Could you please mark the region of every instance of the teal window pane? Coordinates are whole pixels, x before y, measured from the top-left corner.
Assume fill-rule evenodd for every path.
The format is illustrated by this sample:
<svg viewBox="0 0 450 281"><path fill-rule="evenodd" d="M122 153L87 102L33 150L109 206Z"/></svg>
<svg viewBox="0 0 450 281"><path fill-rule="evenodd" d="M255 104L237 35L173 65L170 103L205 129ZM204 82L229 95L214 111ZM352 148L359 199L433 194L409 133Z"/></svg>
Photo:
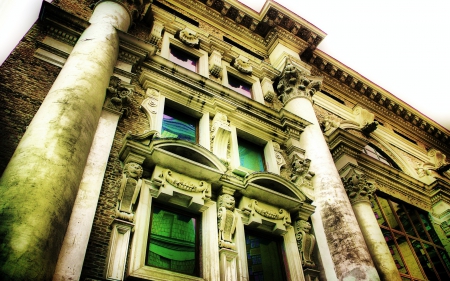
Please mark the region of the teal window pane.
<svg viewBox="0 0 450 281"><path fill-rule="evenodd" d="M259 146L244 139L238 138L238 146L240 161L241 166L254 171L264 171L264 164L263 149Z"/></svg>
<svg viewBox="0 0 450 281"><path fill-rule="evenodd" d="M266 235L248 233L247 230L245 236L246 244L247 260L248 264L249 278L250 281L281 281L286 280L285 267L284 268L282 249L282 241L277 237L273 237Z"/></svg>
<svg viewBox="0 0 450 281"><path fill-rule="evenodd" d="M170 61L171 61L177 64L194 72L197 72L198 68L198 57L194 56L187 52L173 46L170 46L170 53L169 57Z"/></svg>
<svg viewBox="0 0 450 281"><path fill-rule="evenodd" d="M251 84L240 79L232 75L228 75L228 82L230 87L234 90L247 97L252 98L252 84Z"/></svg>
<svg viewBox="0 0 450 281"><path fill-rule="evenodd" d="M171 109L166 108L164 111L162 128L161 137L166 138L177 138L193 142L196 142L197 138L196 136L197 122L195 118L189 116Z"/></svg>
<svg viewBox="0 0 450 281"><path fill-rule="evenodd" d="M196 275L198 271L197 268L198 261L197 240L198 231L197 224L197 219L194 217L173 212L154 207L151 222L146 264L152 266L189 275Z"/></svg>

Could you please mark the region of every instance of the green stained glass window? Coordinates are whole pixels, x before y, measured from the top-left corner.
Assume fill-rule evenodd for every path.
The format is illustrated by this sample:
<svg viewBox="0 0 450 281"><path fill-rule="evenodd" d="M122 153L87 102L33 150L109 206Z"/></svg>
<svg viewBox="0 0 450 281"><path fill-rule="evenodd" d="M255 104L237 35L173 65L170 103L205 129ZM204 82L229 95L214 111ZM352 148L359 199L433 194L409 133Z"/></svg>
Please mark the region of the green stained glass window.
<svg viewBox="0 0 450 281"><path fill-rule="evenodd" d="M193 142L196 142L197 138L197 127L198 121L194 118L170 108L165 108L163 116L163 120L161 136L164 138L177 138Z"/></svg>
<svg viewBox="0 0 450 281"><path fill-rule="evenodd" d="M263 148L253 143L241 138L238 138L238 146L240 161L240 166L244 167L253 171L265 171L264 162L264 155Z"/></svg>
<svg viewBox="0 0 450 281"><path fill-rule="evenodd" d="M254 234L246 230L245 238L246 242L247 261L250 281L281 281L286 280L285 271L286 271L283 260L284 260L283 245L281 237L273 237L269 235Z"/></svg>
<svg viewBox="0 0 450 281"><path fill-rule="evenodd" d="M189 275L198 275L198 225L197 218L184 213L183 215L178 213L162 209L154 206L151 220L149 240L147 252L147 259L146 264L152 266Z"/></svg>

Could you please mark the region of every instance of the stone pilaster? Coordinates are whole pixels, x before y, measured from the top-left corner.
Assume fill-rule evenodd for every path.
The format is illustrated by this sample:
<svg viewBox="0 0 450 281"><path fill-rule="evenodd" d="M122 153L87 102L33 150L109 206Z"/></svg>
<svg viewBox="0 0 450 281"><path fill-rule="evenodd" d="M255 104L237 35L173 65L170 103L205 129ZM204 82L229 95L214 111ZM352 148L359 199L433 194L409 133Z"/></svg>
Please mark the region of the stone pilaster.
<svg viewBox="0 0 450 281"><path fill-rule="evenodd" d="M352 168L342 180L350 201L357 220L362 232L363 236L381 280L386 281L400 281L402 280L380 228L372 210L370 200L376 189L372 183L368 182L365 175L353 169Z"/></svg>
<svg viewBox="0 0 450 281"><path fill-rule="evenodd" d="M9 163L0 181L0 222L1 250L0 266L3 280L50 280L53 274L87 159L101 113L107 87L118 55L119 43L118 29L126 32L131 22L130 13L126 7L116 2L107 1L97 4L90 21L90 26L83 32L49 92L28 128Z"/></svg>
<svg viewBox="0 0 450 281"><path fill-rule="evenodd" d="M300 141L301 148L305 150L306 159L311 159L310 169L316 173L311 182L314 188L316 212L311 218L314 226L320 252L324 253L321 257L327 278L343 280L347 279L370 280L380 280L375 268L354 214L328 147L323 135L312 105L312 98L315 92L321 88L321 78L311 76L304 70L288 59L283 70L276 88L278 92L278 97L283 103L285 109L313 123L306 127L301 136ZM324 254L329 251L330 255Z"/></svg>

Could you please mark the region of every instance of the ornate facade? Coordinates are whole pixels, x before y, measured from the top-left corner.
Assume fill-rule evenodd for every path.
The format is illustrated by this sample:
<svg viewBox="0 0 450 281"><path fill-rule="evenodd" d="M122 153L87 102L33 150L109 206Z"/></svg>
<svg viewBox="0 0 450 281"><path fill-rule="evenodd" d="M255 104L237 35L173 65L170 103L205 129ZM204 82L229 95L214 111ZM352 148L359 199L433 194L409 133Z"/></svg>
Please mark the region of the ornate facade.
<svg viewBox="0 0 450 281"><path fill-rule="evenodd" d="M323 31L271 0L267 0L261 12L256 12L234 0L73 1L61 0L43 4L39 19L0 69L3 124L7 138L3 140L0 217L0 268L4 280L193 280L197 281L298 280L448 280L450 276L450 161L450 132L359 74L316 48L326 35Z"/></svg>

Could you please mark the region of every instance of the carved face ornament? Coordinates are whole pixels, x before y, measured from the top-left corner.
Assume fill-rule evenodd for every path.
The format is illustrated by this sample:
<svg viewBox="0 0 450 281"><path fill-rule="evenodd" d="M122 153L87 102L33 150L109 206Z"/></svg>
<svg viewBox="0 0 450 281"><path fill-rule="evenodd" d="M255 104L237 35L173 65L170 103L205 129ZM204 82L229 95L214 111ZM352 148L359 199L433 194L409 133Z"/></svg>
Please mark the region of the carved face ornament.
<svg viewBox="0 0 450 281"><path fill-rule="evenodd" d="M134 178L140 178L143 172L143 171L142 167L138 164L134 163L129 163L125 165L124 170L125 174L129 177Z"/></svg>

